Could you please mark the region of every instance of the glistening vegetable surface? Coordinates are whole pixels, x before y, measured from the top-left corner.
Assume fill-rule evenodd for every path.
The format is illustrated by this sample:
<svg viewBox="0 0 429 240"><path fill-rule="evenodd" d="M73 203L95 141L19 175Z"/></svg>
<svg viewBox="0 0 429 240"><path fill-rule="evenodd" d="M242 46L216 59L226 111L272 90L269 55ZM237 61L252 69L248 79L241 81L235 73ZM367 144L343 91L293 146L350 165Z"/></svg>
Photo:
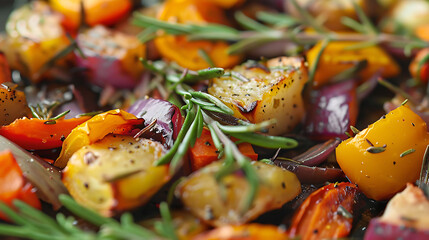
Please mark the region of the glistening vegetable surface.
<svg viewBox="0 0 429 240"><path fill-rule="evenodd" d="M291 0L167 0L145 1L91 0L17 1L0 37L0 109L0 149L5 151L0 158L0 216L9 221L0 223L0 236L30 239L111 240L140 239L180 240L225 239L333 239L424 238L428 231L429 155L428 138L429 106L428 77L429 3L423 0L372 1L368 0L327 1Z"/></svg>

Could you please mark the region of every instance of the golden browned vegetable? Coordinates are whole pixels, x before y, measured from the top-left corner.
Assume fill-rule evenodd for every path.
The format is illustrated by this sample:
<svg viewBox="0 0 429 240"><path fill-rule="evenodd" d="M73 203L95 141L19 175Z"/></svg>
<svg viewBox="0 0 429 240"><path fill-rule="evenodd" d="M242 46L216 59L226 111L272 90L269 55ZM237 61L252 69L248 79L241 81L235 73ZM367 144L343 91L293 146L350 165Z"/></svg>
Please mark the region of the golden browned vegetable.
<svg viewBox="0 0 429 240"><path fill-rule="evenodd" d="M40 81L48 69L45 69L47 63L62 50L68 47L69 41L61 25L61 15L52 11L48 4L42 1L33 1L15 10L10 16L6 25L7 39L1 44L0 49L4 51L11 67L17 69L24 75L28 77L33 81ZM52 64L58 66L65 63L65 58Z"/></svg>
<svg viewBox="0 0 429 240"><path fill-rule="evenodd" d="M164 149L160 143L145 139L137 141L132 137L120 135L109 135L99 141L83 147L74 153L63 172L63 182L75 200L82 205L91 209L95 210L101 214L107 216L111 215L116 210L126 210L144 204L152 195L158 191L160 187L170 179L167 166L153 166L154 161L160 158L164 153Z"/></svg>
<svg viewBox="0 0 429 240"><path fill-rule="evenodd" d="M259 162L252 162L260 181L259 189L251 207L246 211L242 211L250 188L248 183L243 173L239 171L233 173L223 178L217 183L215 176L222 166L222 162L217 161L199 170L191 175L176 188L176 195L181 199L184 204L192 213L211 225L218 226L233 224L242 224L252 220L267 211L279 208L285 203L291 200L299 194L301 190L301 185L295 174L279 167Z"/></svg>
<svg viewBox="0 0 429 240"><path fill-rule="evenodd" d="M208 92L219 99L234 111L234 116L239 118L248 120L253 123L257 123L271 119L276 119L277 123L272 126L269 130L269 134L276 135L285 133L292 130L301 120L304 115L304 108L301 93L304 85L307 80L307 70L301 58L283 57L268 60L266 63L245 64L236 67L228 72L231 76L213 79L210 83Z"/></svg>
<svg viewBox="0 0 429 240"><path fill-rule="evenodd" d="M12 123L15 119L23 117L29 115L30 111L27 105L26 98L24 92L15 89L17 85L10 83L4 83L0 85L0 125L6 125Z"/></svg>

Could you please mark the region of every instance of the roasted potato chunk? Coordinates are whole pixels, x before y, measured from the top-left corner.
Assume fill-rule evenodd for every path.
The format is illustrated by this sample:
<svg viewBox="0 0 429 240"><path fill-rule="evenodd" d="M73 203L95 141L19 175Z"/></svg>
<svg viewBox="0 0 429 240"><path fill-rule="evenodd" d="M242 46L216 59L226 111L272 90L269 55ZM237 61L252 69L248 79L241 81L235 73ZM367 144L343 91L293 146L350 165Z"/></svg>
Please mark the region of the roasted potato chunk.
<svg viewBox="0 0 429 240"><path fill-rule="evenodd" d="M298 58L281 57L269 60L265 63L244 64L236 67L228 72L230 76L226 76L212 80L209 85L208 92L219 99L234 111L234 116L243 119L248 120L253 123L257 123L271 119L276 119L277 123L272 126L269 130L269 134L276 135L282 134L290 131L300 122L304 115L304 107L301 92L305 83L308 78L307 73L307 69L304 65L303 59Z"/></svg>
<svg viewBox="0 0 429 240"><path fill-rule="evenodd" d="M137 141L132 136L109 135L99 141L83 147L72 155L63 173L63 182L71 194L77 202L84 206L94 210L105 216L110 216L117 210L126 210L144 204L165 183L170 179L167 166L153 166L153 162L161 157L164 153L164 149L160 143L145 139Z"/></svg>
<svg viewBox="0 0 429 240"><path fill-rule="evenodd" d="M258 191L251 207L246 211L242 211L246 196L249 192L250 187L244 175L239 171L231 174L221 179L219 184L216 180L216 174L222 166L222 161L217 161L193 173L176 188L176 196L180 198L186 207L195 215L209 224L215 226L243 224L254 219L263 213L275 209L279 208L285 203L291 200L299 194L301 190L301 185L295 174L291 172L275 166L259 162L252 162L257 172L260 182Z"/></svg>
<svg viewBox="0 0 429 240"><path fill-rule="evenodd" d="M34 82L40 82L43 76L49 75L46 68L49 61L61 51L69 46L70 42L65 33L61 25L62 16L52 10L48 4L42 1L33 1L30 3L26 4L12 12L7 22L6 27L7 39L1 44L0 48L5 54L11 67L18 70L24 75ZM70 60L71 54L66 57L62 58L50 67L66 65L67 60Z"/></svg>

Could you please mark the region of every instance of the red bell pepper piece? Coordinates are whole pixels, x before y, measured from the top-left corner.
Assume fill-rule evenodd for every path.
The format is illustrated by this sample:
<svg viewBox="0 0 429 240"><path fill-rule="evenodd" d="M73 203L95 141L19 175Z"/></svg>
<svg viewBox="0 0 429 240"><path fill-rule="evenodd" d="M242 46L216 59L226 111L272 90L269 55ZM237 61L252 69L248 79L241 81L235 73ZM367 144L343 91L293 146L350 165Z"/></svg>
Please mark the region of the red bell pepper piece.
<svg viewBox="0 0 429 240"><path fill-rule="evenodd" d="M13 200L19 200L23 201L31 206L35 208L41 209L41 205L40 201L33 190L33 186L26 181L20 168L13 155L10 151L4 151L0 153L0 200L11 207ZM0 219L8 220L7 216L0 211Z"/></svg>
<svg viewBox="0 0 429 240"><path fill-rule="evenodd" d="M10 124L0 128L0 135L5 137L14 142L23 148L29 150L39 150L56 148L61 147L64 139L69 135L72 130L80 124L91 118L87 116L69 119L60 119L55 121L55 124L46 124L47 120L45 120L34 118L22 118L16 120Z"/></svg>
<svg viewBox="0 0 429 240"><path fill-rule="evenodd" d="M197 139L194 146L190 148L189 155L190 163L192 171L195 171L209 164L214 161L218 160L218 152L213 142L210 131L207 129L203 129L201 136ZM241 153L253 160L257 160L258 154L254 152L252 145L248 143L241 143L237 145Z"/></svg>

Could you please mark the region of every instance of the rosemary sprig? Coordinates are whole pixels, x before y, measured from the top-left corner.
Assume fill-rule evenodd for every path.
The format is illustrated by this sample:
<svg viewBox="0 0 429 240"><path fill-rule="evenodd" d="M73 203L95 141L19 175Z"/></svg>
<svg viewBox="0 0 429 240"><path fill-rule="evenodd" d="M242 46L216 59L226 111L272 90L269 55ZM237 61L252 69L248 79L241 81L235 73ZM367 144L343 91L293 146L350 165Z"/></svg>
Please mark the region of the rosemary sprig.
<svg viewBox="0 0 429 240"><path fill-rule="evenodd" d="M385 80L381 78L379 78L378 81L379 84L385 87L394 93L400 95L412 103L416 105L418 105L418 102L415 101L414 98L402 89Z"/></svg>
<svg viewBox="0 0 429 240"><path fill-rule="evenodd" d="M35 106L31 105L29 105L32 115L35 118L43 120L48 120L43 123L48 124L55 124L57 120L63 117L68 114L70 110L65 111L57 115L58 116L51 117L53 110L60 105L60 102L56 101L51 102L45 101L40 104L36 104Z"/></svg>
<svg viewBox="0 0 429 240"><path fill-rule="evenodd" d="M243 12L239 11L237 11L234 16L237 21L240 25L246 29L250 30L259 31L265 31L270 30L270 28L256 21L251 18L246 16Z"/></svg>
<svg viewBox="0 0 429 240"><path fill-rule="evenodd" d="M125 213L121 216L120 221L110 218L103 217L92 211L78 204L69 195L60 195L59 199L66 208L74 214L100 228L98 232L80 229L75 223L76 219L71 216L66 217L63 213L59 213L53 218L19 200L14 201L14 205L17 211L14 210L0 201L0 210L8 216L16 225L4 224L0 224L0 235L4 235L37 240L51 239L58 240L64 239L75 240L108 240L143 239L165 239L178 240L174 230L175 230L166 202L161 203L160 208L162 219L163 220L155 223L157 232L156 233L135 223L130 213Z"/></svg>
<svg viewBox="0 0 429 240"><path fill-rule="evenodd" d="M319 62L322 55L324 51L328 45L330 41L329 37L328 39L323 40L320 50L317 54L315 61L311 67L310 66L309 73L309 77L308 82L311 83L313 82L317 69L318 65L318 61Z"/></svg>
<svg viewBox="0 0 429 240"><path fill-rule="evenodd" d="M203 116L206 123L211 126L217 136L224 146L225 150L226 159L235 160L240 168L244 171L245 174L250 187L249 194L246 196L242 211L244 212L248 210L251 206L256 195L259 187L259 178L257 175L256 171L251 164L248 158L243 155L238 149L236 145L224 134L220 128L219 129L220 124L212 119L207 115L203 113ZM227 161L227 164L225 164L223 169L221 169L220 173L224 172L226 175L230 172L232 164L231 161ZM216 177L221 178L221 174Z"/></svg>
<svg viewBox="0 0 429 240"><path fill-rule="evenodd" d="M175 233L175 228L173 224L171 215L168 208L168 204L166 202L162 202L160 205L160 213L163 220L162 222L155 222L155 228L158 233L167 238L173 240L178 240L178 238L176 234Z"/></svg>
<svg viewBox="0 0 429 240"><path fill-rule="evenodd" d="M159 30L163 30L165 34L176 35L186 35L189 40L219 40L235 42L228 51L231 55L251 49L256 46L273 41L282 40L295 43L299 45L308 44L313 44L319 41L329 39L332 41L353 41L362 42L366 45L381 44L388 44L392 46L404 48L405 52L409 52L415 48L423 48L429 46L429 42L422 40L410 35L398 35L383 33L379 32L372 23L359 6L355 4L355 8L361 23L349 18L343 18L341 22L359 33L340 33L331 32L326 29L304 9L299 6L296 1L292 1L301 16L300 20L295 19L286 14L258 13L258 19L265 23L272 24L274 28L266 26L242 15L237 12L237 17L240 23L250 30L240 31L227 26L216 24L207 24L203 25L191 24L184 24L162 21L154 18L148 17L138 13L134 14L134 24L145 28L149 27ZM313 28L317 32L303 32L304 28ZM289 27L299 25L293 29Z"/></svg>
<svg viewBox="0 0 429 240"><path fill-rule="evenodd" d="M292 17L284 14L275 13L269 12L271 13L265 12L257 12L256 15L257 19L265 23L273 25L276 27L281 28L286 28L291 27L301 22L299 20Z"/></svg>
<svg viewBox="0 0 429 240"><path fill-rule="evenodd" d="M209 55L204 49L200 48L198 51L199 56L205 60L210 67L214 67L216 66L213 61Z"/></svg>

